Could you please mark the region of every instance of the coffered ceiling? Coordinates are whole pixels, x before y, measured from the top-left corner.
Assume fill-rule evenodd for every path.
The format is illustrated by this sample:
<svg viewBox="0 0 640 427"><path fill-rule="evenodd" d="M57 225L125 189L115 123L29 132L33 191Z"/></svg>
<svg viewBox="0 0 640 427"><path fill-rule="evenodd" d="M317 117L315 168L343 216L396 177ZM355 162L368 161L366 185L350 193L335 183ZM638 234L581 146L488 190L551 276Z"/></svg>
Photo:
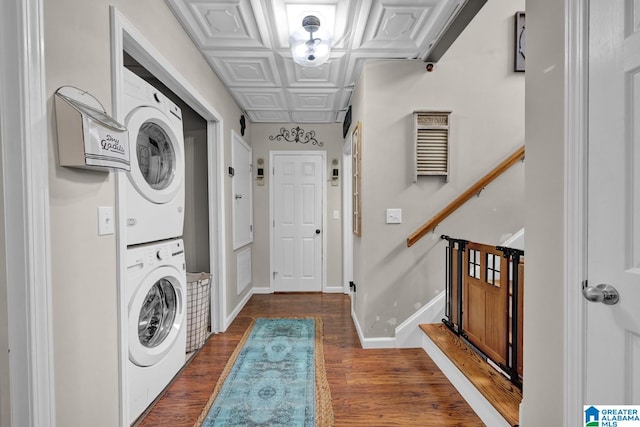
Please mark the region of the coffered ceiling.
<svg viewBox="0 0 640 427"><path fill-rule="evenodd" d="M435 62L457 35L487 0L167 0L174 13L216 73L229 90L251 121L278 123L323 123L342 122L365 59L427 59ZM320 18L322 28L329 30L333 37L331 56L327 63L313 68L301 67L293 62L288 41L293 25L300 25L302 17L313 14ZM461 11L469 10L468 3L476 3L475 11L465 19Z"/></svg>

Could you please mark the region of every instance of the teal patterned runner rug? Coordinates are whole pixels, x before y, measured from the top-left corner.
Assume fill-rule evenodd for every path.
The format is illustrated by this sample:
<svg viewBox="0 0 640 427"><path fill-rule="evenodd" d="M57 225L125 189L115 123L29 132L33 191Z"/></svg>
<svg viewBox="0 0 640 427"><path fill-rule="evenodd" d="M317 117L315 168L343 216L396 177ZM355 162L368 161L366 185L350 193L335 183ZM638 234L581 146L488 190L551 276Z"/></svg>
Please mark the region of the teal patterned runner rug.
<svg viewBox="0 0 640 427"><path fill-rule="evenodd" d="M210 427L244 426L259 427L277 426L288 427L333 426L333 414L329 389L324 368L324 357L322 347L322 322L320 318L281 318L277 319L259 318L248 329L225 368L208 403L195 426Z"/></svg>

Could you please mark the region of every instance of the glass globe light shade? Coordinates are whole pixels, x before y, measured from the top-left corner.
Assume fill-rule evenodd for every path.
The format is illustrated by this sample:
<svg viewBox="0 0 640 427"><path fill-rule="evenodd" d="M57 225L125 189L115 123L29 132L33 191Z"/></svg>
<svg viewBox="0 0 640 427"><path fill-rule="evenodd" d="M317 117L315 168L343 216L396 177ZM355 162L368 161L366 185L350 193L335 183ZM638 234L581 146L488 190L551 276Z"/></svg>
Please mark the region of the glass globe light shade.
<svg viewBox="0 0 640 427"><path fill-rule="evenodd" d="M291 34L289 41L293 60L298 64L304 67L313 67L318 66L326 62L329 58L331 45L331 37L329 33L321 28L313 27L318 30L311 33L301 26Z"/></svg>

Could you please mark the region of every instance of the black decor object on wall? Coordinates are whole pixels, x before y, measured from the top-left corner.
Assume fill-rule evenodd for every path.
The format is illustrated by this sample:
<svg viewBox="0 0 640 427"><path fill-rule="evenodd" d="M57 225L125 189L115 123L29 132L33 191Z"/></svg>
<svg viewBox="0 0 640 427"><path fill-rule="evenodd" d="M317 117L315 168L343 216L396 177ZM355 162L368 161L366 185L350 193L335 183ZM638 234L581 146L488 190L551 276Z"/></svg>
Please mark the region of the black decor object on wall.
<svg viewBox="0 0 640 427"><path fill-rule="evenodd" d="M343 138L345 138L349 130L352 120L352 106L350 105L347 110L343 123Z"/></svg>
<svg viewBox="0 0 640 427"><path fill-rule="evenodd" d="M514 58L514 71L519 72L525 72L525 56L526 44L525 21L525 12L517 12L515 15L515 25Z"/></svg>
<svg viewBox="0 0 640 427"><path fill-rule="evenodd" d="M246 120L244 115L241 115L239 122L240 124L240 130L241 136L244 136L246 125Z"/></svg>
<svg viewBox="0 0 640 427"><path fill-rule="evenodd" d="M306 132L302 127L297 126L289 130L284 127L280 128L280 134L276 135L269 136L269 140L274 141L280 141L293 142L297 143L306 144L311 143L312 145L316 145L320 147L324 146L324 142L318 141L315 136L315 131L311 130Z"/></svg>

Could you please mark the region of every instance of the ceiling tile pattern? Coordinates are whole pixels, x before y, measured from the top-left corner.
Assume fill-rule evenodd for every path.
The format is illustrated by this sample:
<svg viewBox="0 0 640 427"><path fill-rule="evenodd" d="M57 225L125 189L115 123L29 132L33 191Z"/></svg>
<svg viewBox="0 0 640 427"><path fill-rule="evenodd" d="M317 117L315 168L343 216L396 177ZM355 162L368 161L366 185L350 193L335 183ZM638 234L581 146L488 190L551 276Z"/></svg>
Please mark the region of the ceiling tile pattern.
<svg viewBox="0 0 640 427"><path fill-rule="evenodd" d="M177 17L218 76L252 122L289 123L329 123L342 122L364 62L368 59L403 59L424 58L466 0L166 0ZM331 57L327 63L315 68L302 67L292 61L288 40L293 25L299 25L301 18L310 14L318 15L322 26L333 34Z"/></svg>

